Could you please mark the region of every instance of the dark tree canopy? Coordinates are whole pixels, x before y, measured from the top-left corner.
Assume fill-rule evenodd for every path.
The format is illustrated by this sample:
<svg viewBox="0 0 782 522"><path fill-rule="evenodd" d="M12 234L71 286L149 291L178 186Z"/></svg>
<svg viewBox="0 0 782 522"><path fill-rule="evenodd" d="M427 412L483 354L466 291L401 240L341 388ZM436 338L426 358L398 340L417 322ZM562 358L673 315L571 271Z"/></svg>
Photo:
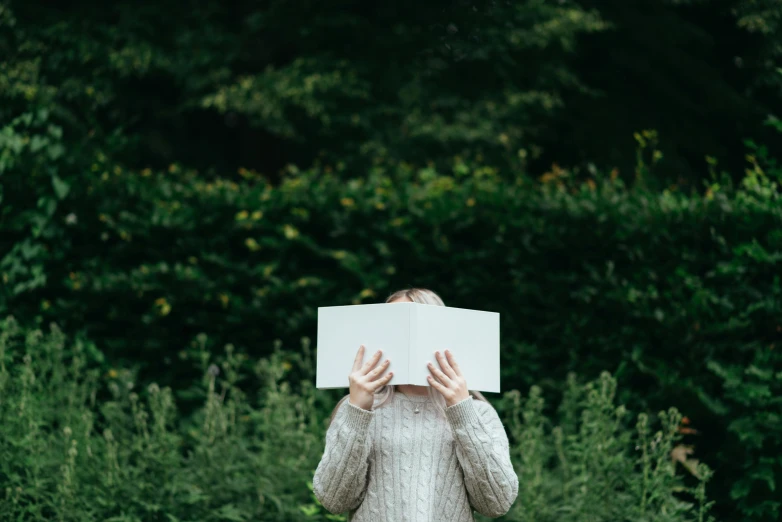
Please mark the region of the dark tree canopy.
<svg viewBox="0 0 782 522"><path fill-rule="evenodd" d="M416 162L443 161L458 155L475 158L517 172L540 173L555 162L573 166L592 162L630 174L634 165L633 132L656 129L664 157L661 178L695 180L704 175L706 154L734 163L742 161L741 139L761 136L764 116L778 108L779 76L775 67L780 45L775 28L782 8L750 1L595 1L467 2L463 1L401 2L380 5L349 1L323 3L303 0L295 2L13 2L2 7L0 46L3 56L0 80L3 119L19 115L30 103L51 109L72 143L107 150L132 167L158 166L178 162L204 170L234 171L239 167L254 168L273 176L285 164L344 163L355 173L381 159Z"/></svg>

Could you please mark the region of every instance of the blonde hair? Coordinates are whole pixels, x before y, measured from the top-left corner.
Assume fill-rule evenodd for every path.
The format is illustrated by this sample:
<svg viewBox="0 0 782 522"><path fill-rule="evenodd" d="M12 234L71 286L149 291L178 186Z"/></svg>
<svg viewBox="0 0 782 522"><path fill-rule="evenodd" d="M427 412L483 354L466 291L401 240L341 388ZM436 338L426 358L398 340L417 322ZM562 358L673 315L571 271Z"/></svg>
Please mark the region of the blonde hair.
<svg viewBox="0 0 782 522"><path fill-rule="evenodd" d="M411 288L393 292L385 301L385 303L390 303L394 301L400 300L405 298L415 303L431 305L444 306L445 305L441 297L432 290L421 288Z"/></svg>
<svg viewBox="0 0 782 522"><path fill-rule="evenodd" d="M391 294L385 301L385 303L391 303L395 301L406 299L415 303L440 306L446 306L440 296L431 290L423 288L410 288L397 291ZM395 385L386 385L375 392L375 396L373 404L373 410L384 406L391 402L395 391ZM430 399L438 408L443 415L445 414L446 403L444 398L441 393L434 388L430 386L428 392ZM341 399L335 407L329 419L330 424L342 403L348 399L349 394ZM479 400L488 402L486 398L479 392L470 390L469 393Z"/></svg>

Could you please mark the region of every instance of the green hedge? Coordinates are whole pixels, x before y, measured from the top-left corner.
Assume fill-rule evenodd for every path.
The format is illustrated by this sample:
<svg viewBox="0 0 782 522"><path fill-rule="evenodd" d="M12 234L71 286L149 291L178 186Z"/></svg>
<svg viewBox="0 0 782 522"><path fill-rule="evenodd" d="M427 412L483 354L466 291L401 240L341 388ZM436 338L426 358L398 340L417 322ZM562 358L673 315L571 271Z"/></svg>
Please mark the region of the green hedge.
<svg viewBox="0 0 782 522"><path fill-rule="evenodd" d="M677 406L692 422L696 455L719 470L719 514L727 520L771 520L780 515L779 487L782 482L782 420L779 413L782 394L782 209L774 169L764 172L762 149L752 158L744 184L738 187L711 185L704 195L628 187L606 175L575 184L567 171L553 170L540 183L503 181L492 169L455 160L449 173L382 163L355 180L337 167L291 172L277 187L246 169L226 178L172 166L164 172L125 170L99 153L88 166L75 163L57 147L61 137L42 112L17 121L1 135L0 173L30 172L30 176L0 176L3 204L0 312L60 323L69 331L81 331L101 346L108 358L103 365L141 363L147 376L165 385L199 379L185 346L203 331L216 347L230 342L256 356L270 354L275 337L289 346L303 336L315 337L317 306L379 301L390 291L413 284L438 290L449 305L498 311L502 314L504 389L524 389L535 383L550 391L572 370L591 378L608 368L623 384L622 403L644 410Z"/></svg>
<svg viewBox="0 0 782 522"><path fill-rule="evenodd" d="M312 495L311 480L322 452L327 412L319 402L329 398L306 381L294 388L285 379L293 369L313 377L312 356L307 343L302 344L303 355L293 358L280 352L252 363L254 371L249 375L240 370L248 358L229 347L216 365L202 347L194 352L203 365L203 381L187 391L198 395L201 405L191 416L181 416L171 389L152 384L141 390L133 374L125 369L104 374L85 360L87 341L67 342L60 329L24 331L11 318L0 322L0 520L114 521L119 522L346 520L327 513ZM523 484L520 497L504 521L573 522L587 520L643 520L653 522L701 522L709 520L705 489L712 472L704 465L697 469L702 479L690 487L675 475L670 455L678 446L681 415L673 409L660 415L660 430L655 433L646 415L640 415L634 428L624 407L615 405L616 381L607 374L583 387L571 380L559 421L544 415L541 391L536 386L524 400L516 390L506 395L513 458ZM243 391L249 377L260 382L260 393L248 395Z"/></svg>

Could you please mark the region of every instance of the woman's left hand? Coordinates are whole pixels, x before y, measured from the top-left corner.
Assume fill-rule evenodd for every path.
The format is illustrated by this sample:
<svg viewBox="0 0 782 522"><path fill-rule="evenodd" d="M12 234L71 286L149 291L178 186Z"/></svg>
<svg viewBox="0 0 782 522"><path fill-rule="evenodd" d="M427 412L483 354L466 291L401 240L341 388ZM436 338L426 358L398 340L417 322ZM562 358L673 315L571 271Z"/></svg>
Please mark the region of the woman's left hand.
<svg viewBox="0 0 782 522"><path fill-rule="evenodd" d="M444 396L447 406L452 406L469 397L466 381L461 372L450 351L446 349L444 357L438 350L434 353L441 369L437 369L430 361L427 366L432 375L427 376L429 384L437 390Z"/></svg>

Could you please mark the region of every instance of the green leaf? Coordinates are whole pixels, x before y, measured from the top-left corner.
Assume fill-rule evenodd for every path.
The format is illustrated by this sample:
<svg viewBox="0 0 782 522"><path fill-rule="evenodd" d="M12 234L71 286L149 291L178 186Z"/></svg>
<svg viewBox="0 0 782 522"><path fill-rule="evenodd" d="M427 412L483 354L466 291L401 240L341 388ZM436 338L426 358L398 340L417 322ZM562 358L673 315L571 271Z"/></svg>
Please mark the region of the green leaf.
<svg viewBox="0 0 782 522"><path fill-rule="evenodd" d="M62 200L68 195L70 188L69 184L64 181L56 175L52 175L52 185L54 189L56 195L58 199Z"/></svg>

